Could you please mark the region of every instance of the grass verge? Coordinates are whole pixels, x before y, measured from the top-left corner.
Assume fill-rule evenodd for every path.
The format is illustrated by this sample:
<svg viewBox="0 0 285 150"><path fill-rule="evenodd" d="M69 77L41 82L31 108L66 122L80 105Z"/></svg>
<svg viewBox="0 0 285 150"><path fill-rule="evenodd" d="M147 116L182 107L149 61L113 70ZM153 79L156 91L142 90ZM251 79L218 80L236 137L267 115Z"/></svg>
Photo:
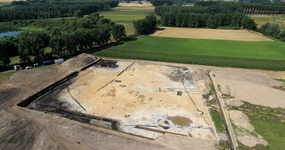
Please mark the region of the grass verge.
<svg viewBox="0 0 285 150"><path fill-rule="evenodd" d="M226 132L223 122L222 118L219 112L215 109L211 109L210 112L210 114L215 125L217 132L223 133L227 133Z"/></svg>
<svg viewBox="0 0 285 150"><path fill-rule="evenodd" d="M8 81L10 76L17 72L18 71L6 71L8 72L4 72L0 73L0 83L7 81Z"/></svg>

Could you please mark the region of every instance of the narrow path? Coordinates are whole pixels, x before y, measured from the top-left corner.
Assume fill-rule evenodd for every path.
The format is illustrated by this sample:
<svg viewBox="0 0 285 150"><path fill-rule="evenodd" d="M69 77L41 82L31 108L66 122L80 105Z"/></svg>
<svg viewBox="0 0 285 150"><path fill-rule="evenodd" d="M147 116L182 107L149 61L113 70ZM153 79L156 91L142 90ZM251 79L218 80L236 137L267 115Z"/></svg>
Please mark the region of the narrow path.
<svg viewBox="0 0 285 150"><path fill-rule="evenodd" d="M214 78L212 72L209 72L209 76L213 86L213 90L217 99L219 105L221 109L222 115L222 116L227 133L228 134L231 146L234 150L236 150L236 149L238 146L235 136L234 131L232 127L231 123L229 119L227 111L224 108L224 104L222 98L220 98L220 95L216 84L215 83L214 79L212 78Z"/></svg>

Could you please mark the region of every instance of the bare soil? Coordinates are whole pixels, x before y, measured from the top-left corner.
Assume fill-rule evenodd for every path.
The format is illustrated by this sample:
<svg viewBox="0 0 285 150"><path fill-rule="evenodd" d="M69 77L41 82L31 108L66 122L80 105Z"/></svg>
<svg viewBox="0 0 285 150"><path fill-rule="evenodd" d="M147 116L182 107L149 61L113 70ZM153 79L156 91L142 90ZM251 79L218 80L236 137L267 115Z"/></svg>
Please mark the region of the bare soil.
<svg viewBox="0 0 285 150"><path fill-rule="evenodd" d="M270 39L253 33L251 33L246 30L234 30L214 29L204 29L190 28L186 28L166 27L161 27L161 30L157 30L152 36L168 37L181 38L203 39L208 39L223 40L227 40L246 41L274 41Z"/></svg>
<svg viewBox="0 0 285 150"><path fill-rule="evenodd" d="M144 2L141 4L140 4L137 2L132 2L128 3L119 3L119 6L125 6L123 7L130 6L152 6L152 4L150 3L144 3ZM154 7L153 8L154 10Z"/></svg>
<svg viewBox="0 0 285 150"><path fill-rule="evenodd" d="M211 71L215 74L215 79L216 83L220 85L222 93L230 95L234 97L234 99L239 100L250 102L250 103L255 104L272 107L274 108L279 107L285 108L285 93L284 91L273 88L273 86L277 86L284 85L284 83L282 82L256 75L243 72L232 71L220 70L213 70L215 71Z"/></svg>

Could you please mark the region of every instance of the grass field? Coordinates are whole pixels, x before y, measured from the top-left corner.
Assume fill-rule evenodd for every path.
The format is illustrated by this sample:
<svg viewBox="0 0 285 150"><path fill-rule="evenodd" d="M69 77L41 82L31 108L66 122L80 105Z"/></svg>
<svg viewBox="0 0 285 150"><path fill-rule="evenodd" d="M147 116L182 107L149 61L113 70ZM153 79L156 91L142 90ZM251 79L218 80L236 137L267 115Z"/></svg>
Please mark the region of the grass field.
<svg viewBox="0 0 285 150"><path fill-rule="evenodd" d="M31 32L36 31L42 31L46 30L43 28L32 26L26 26L24 27L17 27L17 29L27 31L33 31Z"/></svg>
<svg viewBox="0 0 285 150"><path fill-rule="evenodd" d="M133 41L126 42L94 53L92 54L96 56L125 59L139 59L146 60L170 62L192 64L227 67L248 68L255 69L283 71L285 70L285 59L283 50L285 47L285 43L279 42L257 42L237 41L215 40L191 39L172 38L148 36L142 36Z"/></svg>
<svg viewBox="0 0 285 150"><path fill-rule="evenodd" d="M152 6L119 6L115 8L110 9L112 10L111 11L97 12L101 15L108 19L110 19L116 23L117 24L123 24L125 27L127 36L128 35L130 35L134 33L133 22L132 22L133 20L144 19L146 15L153 13L154 13L154 7Z"/></svg>
<svg viewBox="0 0 285 150"><path fill-rule="evenodd" d="M249 15L256 23L259 29L263 24L266 24L268 22L272 24L273 23L278 24L280 26L281 30L285 30L285 22L284 24L285 19L285 15Z"/></svg>
<svg viewBox="0 0 285 150"><path fill-rule="evenodd" d="M149 36L143 36L138 38L134 41L127 42L121 45L113 47L110 49L121 50L132 50L136 51L159 52L163 52L184 54L201 55L221 56L234 57L251 58L270 59L285 60L285 53L284 51L285 47L285 43L277 41L271 42L257 42L237 41L215 40L192 39L176 38L159 37Z"/></svg>
<svg viewBox="0 0 285 150"><path fill-rule="evenodd" d="M10 3L6 3L0 2L0 7L10 5Z"/></svg>

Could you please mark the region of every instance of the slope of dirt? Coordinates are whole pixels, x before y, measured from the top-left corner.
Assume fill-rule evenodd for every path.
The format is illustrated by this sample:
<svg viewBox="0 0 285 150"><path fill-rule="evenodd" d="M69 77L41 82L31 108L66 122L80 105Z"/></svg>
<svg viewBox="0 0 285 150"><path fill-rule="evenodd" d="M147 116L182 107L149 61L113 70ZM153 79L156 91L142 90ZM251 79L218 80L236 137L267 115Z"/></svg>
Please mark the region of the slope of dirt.
<svg viewBox="0 0 285 150"><path fill-rule="evenodd" d="M221 86L221 92L227 94L231 94L229 95L234 96L234 99L239 100L250 102L250 103L255 104L273 107L285 107L285 92L283 91L272 88L272 86L279 86L284 84L284 83L257 75L242 72L232 71L218 70L211 71L215 74L215 82Z"/></svg>
<svg viewBox="0 0 285 150"><path fill-rule="evenodd" d="M162 30L159 30L155 32L152 36L168 37L181 38L185 38L204 39L208 39L223 40L227 40L246 41L274 41L272 40L264 37L253 33L251 33L245 30L233 30L213 29L206 29L188 28L184 28L166 27L162 27Z"/></svg>
<svg viewBox="0 0 285 150"><path fill-rule="evenodd" d="M93 62L98 59L94 56L89 54L83 53L77 56L77 57L66 60L63 64L62 62L62 67L65 69L78 69L83 67Z"/></svg>

